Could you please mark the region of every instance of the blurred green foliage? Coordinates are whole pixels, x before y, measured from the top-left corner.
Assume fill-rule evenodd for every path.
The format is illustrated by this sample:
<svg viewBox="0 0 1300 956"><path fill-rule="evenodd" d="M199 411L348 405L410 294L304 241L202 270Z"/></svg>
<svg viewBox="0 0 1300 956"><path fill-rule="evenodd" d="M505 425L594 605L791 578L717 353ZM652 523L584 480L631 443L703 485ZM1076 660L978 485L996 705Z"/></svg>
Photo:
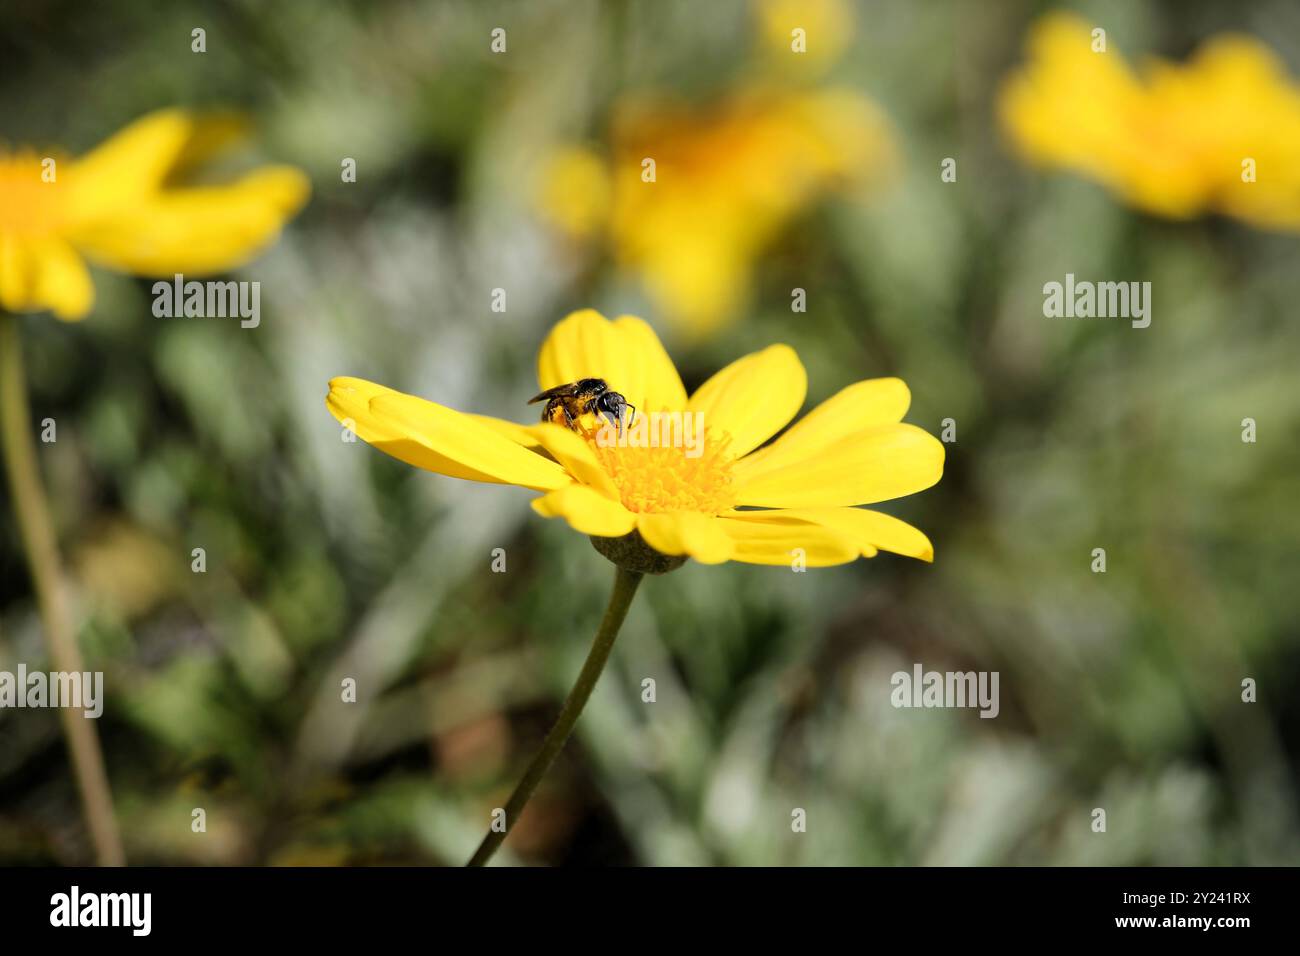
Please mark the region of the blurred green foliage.
<svg viewBox="0 0 1300 956"><path fill-rule="evenodd" d="M501 857L524 862L682 864L1237 864L1299 861L1300 540L1297 239L1214 219L1175 225L1129 212L1092 184L1028 171L1006 149L991 112L995 92L1040 4L861 3L856 34L831 76L875 96L900 131L901 177L871 204L830 201L804 215L762 262L753 313L715 340L675 354L690 387L733 358L777 340L796 347L810 372L810 405L858 378L899 374L914 391L910 420L938 434L945 417L958 427L941 485L888 508L926 531L937 547L933 566L890 556L796 576L779 568L692 565L645 585L576 735ZM308 170L315 196L281 242L239 275L262 281L262 326L151 316L148 282L97 273L98 306L83 324L24 318L35 417L58 420L59 442L41 448L90 665L106 672L107 710L99 725L132 863L458 863L468 856L557 711L598 620L613 571L580 536L529 511L526 492L428 476L341 437L322 402L329 377L352 373L462 409L528 420L535 351L550 324L575 307L641 313L638 289L558 242L536 216L529 191L541 153L572 138L598 136L614 95L645 87L706 99L737 81L755 37L749 4L668 2L103 3L15 0L0 11L0 112L5 140L84 150L140 114L164 105L243 107L256 121L260 154ZM0 863L81 862L88 853L55 713L3 711L0 715ZM1124 50L1182 56L1209 34L1234 28L1262 35L1300 72L1300 12L1279 0L1242 7L1214 3L1080 4ZM1153 282L1153 325L1044 319L1041 286L1066 275ZM920 661L929 669L1000 671L1001 716L891 708L889 675ZM0 670L46 661L9 507L0 510ZM508 27L510 56L488 53L493 26ZM790 287L809 289L808 314L789 313ZM959 158L959 182L939 183L944 156ZM1091 808L1107 808L1108 834L1091 833ZM358 182L340 183L341 157L357 159ZM509 289L507 313L489 311L493 287ZM342 678L358 680L358 703L339 702ZM1259 703L1240 702L1242 678L1258 680ZM190 810L205 807L209 832L191 834ZM1090 573L1092 548L1107 548L1107 574ZM193 27L207 29L207 54L189 52ZM207 549L207 574L189 572L193 547ZM1259 443L1241 443L1242 418L1258 421ZM793 807L807 809L808 833L791 833ZM642 678L657 679L658 702L641 703ZM489 572L495 547L507 549L508 573Z"/></svg>

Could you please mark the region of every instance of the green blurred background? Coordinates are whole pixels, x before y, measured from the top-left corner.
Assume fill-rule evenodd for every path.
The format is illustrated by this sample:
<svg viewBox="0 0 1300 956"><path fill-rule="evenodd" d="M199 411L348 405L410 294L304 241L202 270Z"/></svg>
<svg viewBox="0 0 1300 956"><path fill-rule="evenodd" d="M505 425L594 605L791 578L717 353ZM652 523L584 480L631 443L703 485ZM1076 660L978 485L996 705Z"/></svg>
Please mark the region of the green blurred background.
<svg viewBox="0 0 1300 956"><path fill-rule="evenodd" d="M536 350L550 325L575 307L641 314L659 328L691 388L731 359L777 340L794 345L809 370L809 406L856 379L899 374L915 395L908 419L937 434L945 417L957 424L941 484L886 508L928 532L937 550L933 566L888 555L828 570L698 565L646 582L579 729L499 860L550 864L1251 864L1299 862L1300 581L1298 240L1214 218L1176 225L1128 211L1087 181L1031 171L1009 152L994 120L995 93L1041 3L860 3L855 33L825 80L858 87L877 101L898 130L899 174L868 203L829 198L804 212L761 259L747 315L713 339L689 346L652 312L636 283L562 241L538 217L530 188L550 147L599 136L615 97L639 89L670 90L701 103L732 88L751 67L758 42L753 6L742 2L250 2L145 4L10 0L0 10L0 138L82 152L146 111L169 105L243 108L256 121L256 157L299 165L313 178L314 197L278 244L236 276L262 281L262 325L151 316L150 281L98 273L95 313L76 326L38 315L23 319L35 419L56 418L59 441L41 448L89 666L105 672L107 705L99 724L129 861L140 864L460 864L540 741L581 664L613 574L582 536L530 512L527 492L430 476L341 437L322 400L330 376L355 374L459 408L530 421ZM55 711L0 711L0 863L85 863L90 855ZM1148 50L1179 58L1226 28L1262 36L1300 73L1300 9L1283 0L1255 3L1079 4L1130 57ZM7 493L0 514L0 669L49 667ZM1153 325L1044 319L1041 286L1065 276L1153 281ZM891 708L889 675L919 662L929 670L999 670L1002 714ZM489 53L490 29L507 28L509 56ZM940 184L939 161L958 157L959 182ZM809 289L808 313L790 313L793 286ZM208 53L190 53L190 30L205 27ZM358 703L339 701L342 678L358 680ZM357 159L358 182L340 182L341 158ZM492 548L506 548L508 573L490 572ZM1242 678L1258 681L1259 702L1241 703ZM1107 549L1108 573L1089 571L1094 547ZM1241 442L1242 418L1257 419L1259 442ZM206 548L207 573L190 573L192 548ZM1106 808L1108 833L1091 832L1092 808ZM641 702L642 678L656 678L658 702ZM191 833L192 808L206 809L207 833ZM489 309L495 287L509 290L506 313ZM791 833L794 807L807 810L807 833Z"/></svg>

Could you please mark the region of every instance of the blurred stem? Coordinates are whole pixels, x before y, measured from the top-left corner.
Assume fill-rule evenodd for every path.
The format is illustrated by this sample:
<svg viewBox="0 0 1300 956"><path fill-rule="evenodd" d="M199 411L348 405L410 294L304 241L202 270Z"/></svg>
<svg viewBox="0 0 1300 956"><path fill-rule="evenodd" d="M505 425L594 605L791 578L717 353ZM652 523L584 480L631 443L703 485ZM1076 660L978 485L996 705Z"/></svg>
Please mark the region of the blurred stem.
<svg viewBox="0 0 1300 956"><path fill-rule="evenodd" d="M610 600L583 667L563 706L560 715L505 806L505 828L501 830L490 829L467 866L485 866L518 819L540 781L548 771L569 737L603 670L643 574L618 567Z"/></svg>
<svg viewBox="0 0 1300 956"><path fill-rule="evenodd" d="M26 388L18 319L0 311L0 435L17 525L34 587L49 656L55 670L68 673L84 671L81 654L72 631L54 528L40 479ZM113 811L111 794L95 722L76 708L60 706L59 711L84 814L99 866L124 866L124 853Z"/></svg>

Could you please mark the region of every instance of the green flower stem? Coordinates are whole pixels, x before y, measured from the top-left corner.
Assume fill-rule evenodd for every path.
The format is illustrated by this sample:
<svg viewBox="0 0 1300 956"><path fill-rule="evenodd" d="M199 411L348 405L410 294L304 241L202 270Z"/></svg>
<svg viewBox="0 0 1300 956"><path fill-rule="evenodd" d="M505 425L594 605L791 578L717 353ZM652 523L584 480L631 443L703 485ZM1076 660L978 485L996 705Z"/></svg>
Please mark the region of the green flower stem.
<svg viewBox="0 0 1300 956"><path fill-rule="evenodd" d="M84 670L81 654L72 631L56 537L38 470L26 388L18 320L0 312L0 436L17 524L37 599L46 645L55 671L80 672ZM126 861L113 810L112 798L95 723L75 708L58 708L87 825L99 865L120 867Z"/></svg>
<svg viewBox="0 0 1300 956"><path fill-rule="evenodd" d="M472 866L485 866L519 818L534 791L553 763L570 735L602 672L642 577L642 573L618 567L610 600L586 661L562 708L560 715L505 806L505 829L490 829L468 864Z"/></svg>

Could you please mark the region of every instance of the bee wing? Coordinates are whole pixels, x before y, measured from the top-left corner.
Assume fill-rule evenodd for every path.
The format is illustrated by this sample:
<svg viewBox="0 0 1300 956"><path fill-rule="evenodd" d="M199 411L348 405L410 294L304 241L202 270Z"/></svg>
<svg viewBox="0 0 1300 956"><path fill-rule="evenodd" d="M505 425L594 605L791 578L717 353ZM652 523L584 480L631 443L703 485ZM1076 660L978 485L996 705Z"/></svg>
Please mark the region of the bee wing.
<svg viewBox="0 0 1300 956"><path fill-rule="evenodd" d="M578 393L577 383L567 383L544 391L529 400L527 403L532 404L548 400L554 397L572 396Z"/></svg>

